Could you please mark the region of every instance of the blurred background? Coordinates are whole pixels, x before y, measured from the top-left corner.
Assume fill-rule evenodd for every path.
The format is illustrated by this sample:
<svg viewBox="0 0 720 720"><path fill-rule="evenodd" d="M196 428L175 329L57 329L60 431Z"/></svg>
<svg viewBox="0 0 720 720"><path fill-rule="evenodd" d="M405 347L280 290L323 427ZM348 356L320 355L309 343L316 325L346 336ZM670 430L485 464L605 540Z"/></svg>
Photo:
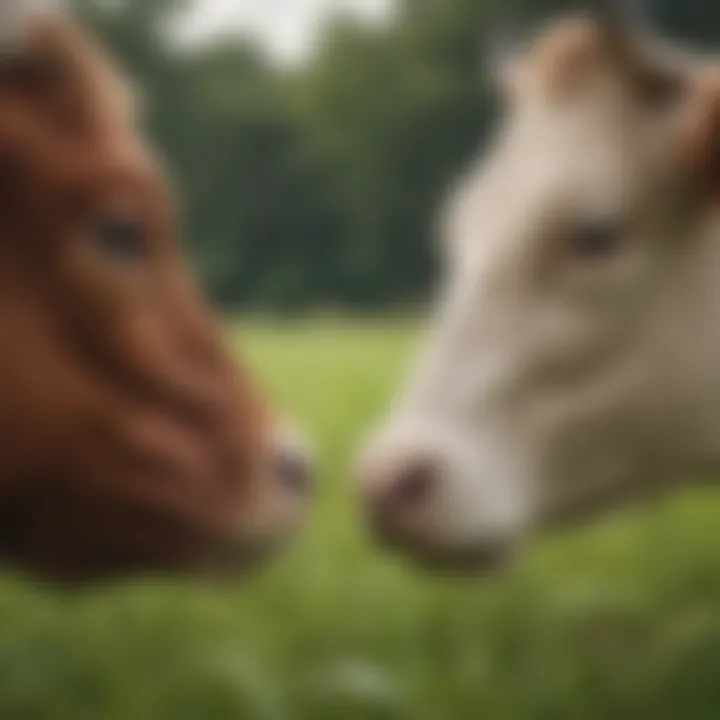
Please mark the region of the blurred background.
<svg viewBox="0 0 720 720"><path fill-rule="evenodd" d="M305 427L321 451L323 489L305 535L268 573L236 587L212 588L157 581L68 596L6 577L0 590L0 718L11 720L197 720L310 718L440 720L482 718L720 718L720 501L710 491L699 491L540 543L523 564L496 580L428 578L370 547L355 514L349 468L363 433L384 410L417 343L421 307L429 297L436 268L434 218L450 182L481 149L495 114L494 98L482 66L483 38L499 12L528 28L574 4L555 0L119 0L76 0L76 11L113 51L146 95L146 128L165 158L184 210L186 251L208 295L227 317L228 336L249 358L272 397ZM703 0L658 0L650 4L656 25L674 36L710 47L720 39L720 5Z"/></svg>

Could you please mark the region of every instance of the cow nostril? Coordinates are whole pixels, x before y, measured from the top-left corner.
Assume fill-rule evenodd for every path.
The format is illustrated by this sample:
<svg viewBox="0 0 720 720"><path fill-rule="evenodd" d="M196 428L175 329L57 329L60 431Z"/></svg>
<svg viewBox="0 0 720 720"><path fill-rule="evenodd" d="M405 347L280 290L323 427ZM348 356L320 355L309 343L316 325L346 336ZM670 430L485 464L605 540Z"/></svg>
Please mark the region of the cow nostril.
<svg viewBox="0 0 720 720"><path fill-rule="evenodd" d="M387 461L374 467L371 472L365 473L362 481L364 500L371 515L377 521L393 523L401 517L403 513L421 508L433 494L439 481L440 471L436 462L432 458L414 457L398 462L398 457L393 461Z"/></svg>
<svg viewBox="0 0 720 720"><path fill-rule="evenodd" d="M390 507L400 509L413 507L421 503L429 497L435 485L437 478L436 466L429 461L418 461L403 469L396 478L388 493L386 501Z"/></svg>
<svg viewBox="0 0 720 720"><path fill-rule="evenodd" d="M274 471L277 482L294 495L301 496L309 495L314 488L315 481L314 470L309 459L301 453L288 451L280 451L276 457Z"/></svg>

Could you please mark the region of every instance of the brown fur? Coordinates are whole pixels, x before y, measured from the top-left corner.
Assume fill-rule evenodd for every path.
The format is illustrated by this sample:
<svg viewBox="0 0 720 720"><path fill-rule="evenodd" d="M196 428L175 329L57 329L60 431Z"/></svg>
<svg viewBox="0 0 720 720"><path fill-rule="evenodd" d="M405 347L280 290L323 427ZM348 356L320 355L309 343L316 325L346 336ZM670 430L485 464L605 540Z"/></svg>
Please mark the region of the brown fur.
<svg viewBox="0 0 720 720"><path fill-rule="evenodd" d="M54 19L37 25L23 54L0 65L0 557L50 577L89 578L148 569L188 568L221 546L247 496L258 494L256 476L270 422L263 404L223 348L218 327L197 296L177 249L173 210L161 174L134 129L132 95L101 53L70 23ZM94 224L103 213L130 213L144 224L145 260L137 267L116 266L93 245Z"/></svg>
<svg viewBox="0 0 720 720"><path fill-rule="evenodd" d="M715 200L720 199L720 73L714 71L701 75L689 94L686 117L687 121L686 135L688 139L688 153L692 170L704 187L709 189L710 193Z"/></svg>

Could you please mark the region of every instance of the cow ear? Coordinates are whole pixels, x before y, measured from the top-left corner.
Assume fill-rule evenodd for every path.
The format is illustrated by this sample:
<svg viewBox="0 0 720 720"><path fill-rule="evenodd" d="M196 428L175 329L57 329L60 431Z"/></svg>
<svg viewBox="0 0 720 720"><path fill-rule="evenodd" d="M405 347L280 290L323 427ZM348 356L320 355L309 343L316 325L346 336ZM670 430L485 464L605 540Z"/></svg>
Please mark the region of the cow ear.
<svg viewBox="0 0 720 720"><path fill-rule="evenodd" d="M675 105L685 91L685 60L678 57L668 56L665 47L660 54L657 41L649 45L645 30L649 25L648 0L591 0L591 10L599 31L599 35L606 57L610 59L621 76L635 92L638 98L655 108L662 108Z"/></svg>
<svg viewBox="0 0 720 720"><path fill-rule="evenodd" d="M689 101L685 134L692 177L699 185L703 193L715 200L720 200L720 77L712 82L706 83L695 91Z"/></svg>
<svg viewBox="0 0 720 720"><path fill-rule="evenodd" d="M34 20L39 16L56 15L64 12L66 3L62 0L0 0L0 58L14 57L22 53L29 38Z"/></svg>
<svg viewBox="0 0 720 720"><path fill-rule="evenodd" d="M4 58L0 55L0 81L7 83L22 96L25 103L34 103L40 115L67 131L84 134L123 131L135 127L138 104L135 89L127 82L123 73L89 35L73 21L69 14L57 11L62 9L58 3L47 0L36 0L32 3L33 11L27 1L22 3L23 11L17 14L17 28L24 28L24 35L14 34L14 44L6 44ZM20 0L12 0L12 5L18 9L21 5ZM11 0L0 0L0 8L6 3Z"/></svg>

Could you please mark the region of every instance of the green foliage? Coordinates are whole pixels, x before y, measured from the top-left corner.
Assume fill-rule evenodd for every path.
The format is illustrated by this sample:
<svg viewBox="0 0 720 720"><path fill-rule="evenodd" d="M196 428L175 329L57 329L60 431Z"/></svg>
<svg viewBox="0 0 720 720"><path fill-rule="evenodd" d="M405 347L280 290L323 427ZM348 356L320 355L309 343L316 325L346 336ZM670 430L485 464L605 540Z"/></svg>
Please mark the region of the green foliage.
<svg viewBox="0 0 720 720"><path fill-rule="evenodd" d="M500 578L430 578L379 552L366 541L354 501L349 467L360 438L383 409L415 344L415 330L404 326L320 324L294 329L260 326L232 334L278 402L311 432L321 452L321 490L306 531L289 552L262 576L234 587L202 588L161 582L71 596L5 580L0 595L0 717L17 720L285 720L467 720L478 717L505 720L677 720L714 720L720 712L720 540L718 495L707 491L614 518L591 529L542 540L519 566Z"/></svg>
<svg viewBox="0 0 720 720"><path fill-rule="evenodd" d="M339 17L330 27L314 60L301 69L280 70L250 41L226 40L186 53L168 41L172 25L184 3L165 0L161 3L78 0L80 14L102 37L144 89L148 102L148 125L179 183L186 215L188 250L213 298L226 306L262 306L284 310L340 304L365 305L415 301L429 284L432 219L446 183L473 151L488 115L487 101L480 90L477 45L482 6L472 2L454 13L432 2L401 13L398 21L387 28L368 28Z"/></svg>

